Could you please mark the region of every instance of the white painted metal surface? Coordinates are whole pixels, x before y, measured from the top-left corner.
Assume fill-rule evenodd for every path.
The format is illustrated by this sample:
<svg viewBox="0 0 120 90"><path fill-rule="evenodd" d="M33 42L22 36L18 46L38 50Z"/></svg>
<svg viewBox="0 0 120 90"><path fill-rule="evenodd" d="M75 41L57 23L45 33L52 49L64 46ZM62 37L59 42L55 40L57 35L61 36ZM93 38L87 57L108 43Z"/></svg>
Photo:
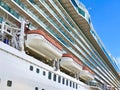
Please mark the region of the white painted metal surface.
<svg viewBox="0 0 120 90"><path fill-rule="evenodd" d="M53 71L55 70L51 67L29 56L24 53L17 50L12 47L11 47L7 45L2 42L0 42L0 90L91 90L89 86L67 75L59 71ZM72 85L70 88L70 80L73 83L73 82L78 85L78 88L73 88L73 84ZM51 77L52 75L51 79L48 79L48 72L50 72L52 73ZM58 79L59 75L61 78L61 82L59 83L58 84ZM64 84L62 84L62 79L63 77L65 80ZM54 81L54 76L53 78L54 73L56 76L56 81ZM9 84L11 84L7 82L10 81L12 82L11 86L7 85ZM68 80L69 81L68 86L66 84L66 80ZM34 67L32 68L34 69L30 70L30 66ZM39 73L36 72L37 69L39 69ZM45 75L43 75L43 72L45 72ZM34 89L37 88L39 89ZM98 90L100 89L95 89Z"/></svg>
<svg viewBox="0 0 120 90"><path fill-rule="evenodd" d="M81 66L75 62L72 58L68 57L62 57L61 62L60 63L62 67L70 71L75 72L80 72L82 70L82 66Z"/></svg>
<svg viewBox="0 0 120 90"><path fill-rule="evenodd" d="M82 70L80 73L80 78L81 78L87 81L95 79L94 78L94 76L87 70Z"/></svg>
<svg viewBox="0 0 120 90"><path fill-rule="evenodd" d="M56 47L48 41L41 35L37 34L28 34L27 36L27 40L25 42L26 47L39 54L40 55L41 55L46 58L52 60L56 59L60 59L62 56L62 52Z"/></svg>

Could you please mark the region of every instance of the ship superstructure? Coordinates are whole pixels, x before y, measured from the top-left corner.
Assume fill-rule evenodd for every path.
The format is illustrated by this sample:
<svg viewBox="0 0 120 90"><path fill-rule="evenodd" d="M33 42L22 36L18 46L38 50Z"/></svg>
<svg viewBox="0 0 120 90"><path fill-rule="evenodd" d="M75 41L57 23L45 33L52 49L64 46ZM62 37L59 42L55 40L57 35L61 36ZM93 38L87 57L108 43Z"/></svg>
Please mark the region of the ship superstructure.
<svg viewBox="0 0 120 90"><path fill-rule="evenodd" d="M120 80L119 76L113 63L111 58L101 42L92 25L89 13L88 12L83 4L76 0L1 0L0 3L0 50L1 56L0 63L3 65L0 65L0 89L5 90L57 90L55 89L62 90L119 90Z"/></svg>

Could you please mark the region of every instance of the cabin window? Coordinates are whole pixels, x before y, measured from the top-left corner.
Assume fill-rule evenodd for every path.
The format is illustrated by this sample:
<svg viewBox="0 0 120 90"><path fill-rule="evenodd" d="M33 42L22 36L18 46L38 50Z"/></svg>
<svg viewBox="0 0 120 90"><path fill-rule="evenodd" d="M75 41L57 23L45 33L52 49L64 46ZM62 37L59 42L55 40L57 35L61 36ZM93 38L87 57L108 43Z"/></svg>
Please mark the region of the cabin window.
<svg viewBox="0 0 120 90"><path fill-rule="evenodd" d="M63 77L62 82L63 85L65 83L65 79Z"/></svg>
<svg viewBox="0 0 120 90"><path fill-rule="evenodd" d="M46 89L41 89L44 90Z"/></svg>
<svg viewBox="0 0 120 90"><path fill-rule="evenodd" d="M35 90L38 90L38 87L35 87Z"/></svg>
<svg viewBox="0 0 120 90"><path fill-rule="evenodd" d="M30 66L30 71L33 71L33 66Z"/></svg>
<svg viewBox="0 0 120 90"><path fill-rule="evenodd" d="M38 73L41 71L37 68L36 71Z"/></svg>
<svg viewBox="0 0 120 90"><path fill-rule="evenodd" d="M47 75L46 74L45 70L44 72L43 70L43 76Z"/></svg>
<svg viewBox="0 0 120 90"><path fill-rule="evenodd" d="M12 81L10 80L7 81L7 86L10 87L12 86Z"/></svg>
<svg viewBox="0 0 120 90"><path fill-rule="evenodd" d="M61 83L61 76L58 76L58 83Z"/></svg>
<svg viewBox="0 0 120 90"><path fill-rule="evenodd" d="M66 84L68 87L68 80L66 80Z"/></svg>
<svg viewBox="0 0 120 90"><path fill-rule="evenodd" d="M74 89L75 84L73 81L73 87Z"/></svg>
<svg viewBox="0 0 120 90"><path fill-rule="evenodd" d="M76 84L76 89L78 89L78 84Z"/></svg>
<svg viewBox="0 0 120 90"><path fill-rule="evenodd" d="M70 88L72 86L72 82L70 80Z"/></svg>
<svg viewBox="0 0 120 90"><path fill-rule="evenodd" d="M50 71L48 74L48 79L51 79L52 73Z"/></svg>
<svg viewBox="0 0 120 90"><path fill-rule="evenodd" d="M56 74L54 74L54 76L53 80L56 81Z"/></svg>

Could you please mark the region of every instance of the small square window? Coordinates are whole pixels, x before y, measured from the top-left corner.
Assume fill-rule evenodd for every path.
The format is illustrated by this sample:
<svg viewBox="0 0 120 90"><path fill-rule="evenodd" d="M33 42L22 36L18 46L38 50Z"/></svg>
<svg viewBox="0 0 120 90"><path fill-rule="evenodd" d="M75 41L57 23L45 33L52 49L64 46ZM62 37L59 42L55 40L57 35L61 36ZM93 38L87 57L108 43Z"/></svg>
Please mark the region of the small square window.
<svg viewBox="0 0 120 90"><path fill-rule="evenodd" d="M12 81L8 80L7 82L7 86L10 87L12 86Z"/></svg>
<svg viewBox="0 0 120 90"><path fill-rule="evenodd" d="M41 71L37 68L36 71L38 73Z"/></svg>
<svg viewBox="0 0 120 90"><path fill-rule="evenodd" d="M33 71L33 66L30 66L30 70Z"/></svg>

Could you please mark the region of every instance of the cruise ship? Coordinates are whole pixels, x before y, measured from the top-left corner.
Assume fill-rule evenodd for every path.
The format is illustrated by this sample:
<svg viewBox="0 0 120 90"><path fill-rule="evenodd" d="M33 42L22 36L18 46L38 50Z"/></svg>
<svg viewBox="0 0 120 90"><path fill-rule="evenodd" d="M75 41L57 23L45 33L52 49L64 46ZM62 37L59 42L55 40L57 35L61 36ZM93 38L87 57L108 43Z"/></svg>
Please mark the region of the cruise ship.
<svg viewBox="0 0 120 90"><path fill-rule="evenodd" d="M120 78L118 72L117 73L118 68L112 56L110 56L102 43L93 26L91 20L89 13L86 8L81 2L80 0L0 0L0 90L120 90Z"/></svg>

